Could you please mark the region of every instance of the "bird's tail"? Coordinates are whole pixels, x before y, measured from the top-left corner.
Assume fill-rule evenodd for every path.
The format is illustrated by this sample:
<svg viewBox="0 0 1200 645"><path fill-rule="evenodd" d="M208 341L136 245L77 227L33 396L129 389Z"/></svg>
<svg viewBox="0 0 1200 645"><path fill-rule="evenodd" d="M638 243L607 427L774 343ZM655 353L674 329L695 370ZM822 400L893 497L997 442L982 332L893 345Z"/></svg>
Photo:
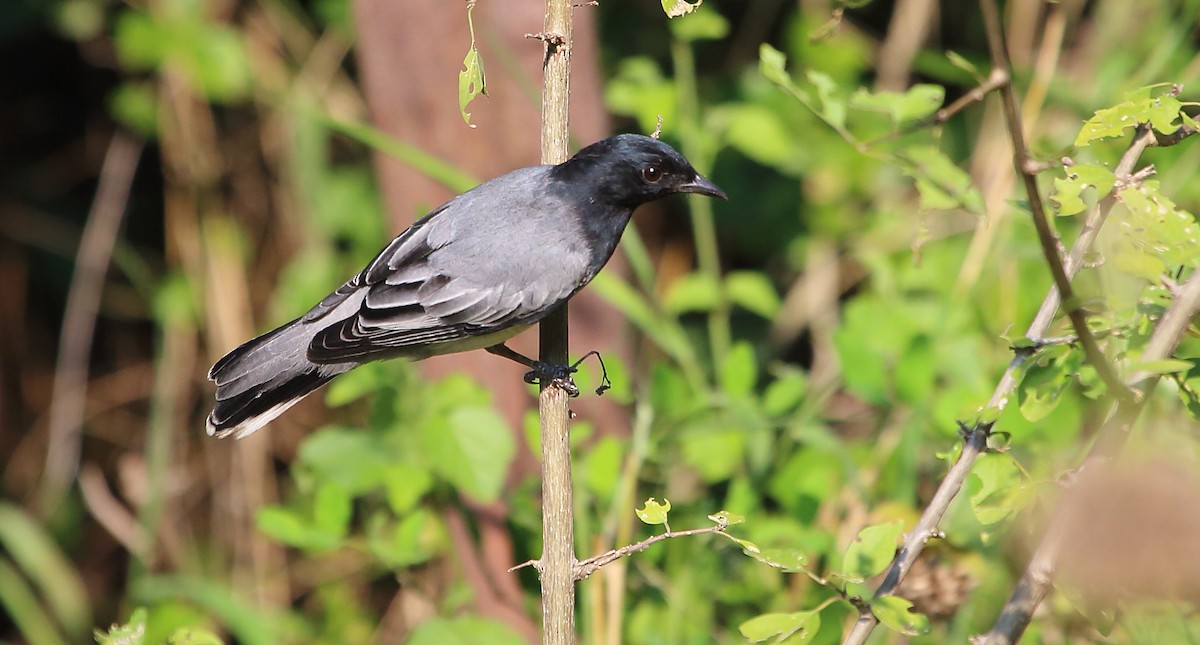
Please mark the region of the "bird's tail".
<svg viewBox="0 0 1200 645"><path fill-rule="evenodd" d="M336 376L355 367L355 363L317 364L307 360L307 348L312 336L312 329L299 320L290 323L247 342L228 353L213 366L208 377L217 383L216 403L206 422L208 434L219 437L233 436L240 439L254 432Z"/></svg>

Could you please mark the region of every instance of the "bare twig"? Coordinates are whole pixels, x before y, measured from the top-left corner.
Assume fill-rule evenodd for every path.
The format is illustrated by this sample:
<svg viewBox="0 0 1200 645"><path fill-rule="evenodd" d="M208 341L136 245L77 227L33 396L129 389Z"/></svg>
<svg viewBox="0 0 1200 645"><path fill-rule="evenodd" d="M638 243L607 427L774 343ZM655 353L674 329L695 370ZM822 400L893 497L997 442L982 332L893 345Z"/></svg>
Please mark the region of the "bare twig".
<svg viewBox="0 0 1200 645"><path fill-rule="evenodd" d="M1014 154L1014 163L1021 178L1028 197L1030 209L1043 253L1064 304L1064 309L1077 335L1087 360L1115 398L1122 400L1131 395L1119 378L1088 328L1085 314L1073 295L1071 285L1059 253L1058 241L1050 226L1031 165L1032 159L1025 138L1015 92L1011 84L1004 84L999 88ZM994 0L980 0L993 68L1002 70L1004 75L1010 75L1010 63L998 9Z"/></svg>
<svg viewBox="0 0 1200 645"><path fill-rule="evenodd" d="M119 129L113 136L102 166L97 190L81 241L66 303L49 417L49 435L45 471L39 494L39 507L42 514L49 515L55 511L62 496L76 475L80 459L82 427L87 388L88 367L97 313L106 273L127 204L130 188L143 145L140 139Z"/></svg>
<svg viewBox="0 0 1200 645"><path fill-rule="evenodd" d="M727 527L727 522L719 521L716 525L707 527L678 531L668 531L650 537L635 543L594 556L577 563L575 569L575 580L584 580L602 567L623 557L627 557L635 553L644 551L654 544L673 538L713 533L723 533Z"/></svg>
<svg viewBox="0 0 1200 645"><path fill-rule="evenodd" d="M1052 581L1064 527L1060 521L1054 521L1047 531L991 632L978 642L982 645L1007 645L1018 640L1028 625L1034 612L1047 593ZM1091 452L1073 479L1077 481L1079 473L1111 458L1123 447L1131 426L1138 416L1148 396L1159 380L1159 375L1140 372L1131 376L1128 383L1140 391L1141 396L1121 402L1099 433ZM1168 358L1186 333L1191 322L1200 312L1200 271L1193 273L1163 317L1156 326L1142 354L1142 361L1155 361ZM1056 520L1065 516L1056 514Z"/></svg>

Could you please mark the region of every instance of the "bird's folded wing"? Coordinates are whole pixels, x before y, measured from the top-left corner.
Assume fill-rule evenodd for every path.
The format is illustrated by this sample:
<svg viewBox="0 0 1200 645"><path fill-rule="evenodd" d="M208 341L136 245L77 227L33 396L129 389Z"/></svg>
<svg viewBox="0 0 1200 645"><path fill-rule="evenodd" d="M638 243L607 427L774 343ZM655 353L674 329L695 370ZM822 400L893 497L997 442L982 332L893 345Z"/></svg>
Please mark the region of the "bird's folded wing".
<svg viewBox="0 0 1200 645"><path fill-rule="evenodd" d="M440 262L437 253L455 253L454 244L432 242L426 228L415 226L395 240L357 276L314 307L303 319L313 323L327 317L329 324L316 333L308 348L308 359L319 364L366 360L398 355L425 356L442 352L428 346L492 334L536 319L571 293L571 286L549 279L536 284L508 284L501 278L487 284L476 276L460 276Z"/></svg>

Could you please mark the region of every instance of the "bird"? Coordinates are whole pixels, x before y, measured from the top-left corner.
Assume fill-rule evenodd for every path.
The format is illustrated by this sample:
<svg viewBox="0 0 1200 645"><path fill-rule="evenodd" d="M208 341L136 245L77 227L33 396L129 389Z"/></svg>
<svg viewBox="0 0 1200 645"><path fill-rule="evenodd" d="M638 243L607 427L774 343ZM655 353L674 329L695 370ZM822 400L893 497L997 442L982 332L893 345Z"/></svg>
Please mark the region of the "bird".
<svg viewBox="0 0 1200 645"><path fill-rule="evenodd" d="M400 358L416 360L480 348L536 369L538 375L563 373L563 366L547 366L509 349L504 342L549 314L589 283L610 259L636 207L676 193L694 193L727 200L725 192L698 173L684 156L659 139L635 134L619 134L588 145L560 164L524 167L486 181L437 207L397 236L359 272L300 317L236 347L213 365L207 377L216 384L215 404L205 423L209 436L245 438L337 376L369 361Z"/></svg>

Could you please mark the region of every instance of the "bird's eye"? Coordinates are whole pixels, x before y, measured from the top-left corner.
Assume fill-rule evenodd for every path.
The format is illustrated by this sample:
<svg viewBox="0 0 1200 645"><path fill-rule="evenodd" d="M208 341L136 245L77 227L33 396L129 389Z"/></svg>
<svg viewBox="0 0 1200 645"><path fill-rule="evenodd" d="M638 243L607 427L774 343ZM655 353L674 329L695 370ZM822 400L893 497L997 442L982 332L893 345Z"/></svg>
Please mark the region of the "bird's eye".
<svg viewBox="0 0 1200 645"><path fill-rule="evenodd" d="M656 183L661 179L663 174L661 169L659 167L651 165L652 166L647 166L643 169L642 173L645 180L651 183Z"/></svg>

